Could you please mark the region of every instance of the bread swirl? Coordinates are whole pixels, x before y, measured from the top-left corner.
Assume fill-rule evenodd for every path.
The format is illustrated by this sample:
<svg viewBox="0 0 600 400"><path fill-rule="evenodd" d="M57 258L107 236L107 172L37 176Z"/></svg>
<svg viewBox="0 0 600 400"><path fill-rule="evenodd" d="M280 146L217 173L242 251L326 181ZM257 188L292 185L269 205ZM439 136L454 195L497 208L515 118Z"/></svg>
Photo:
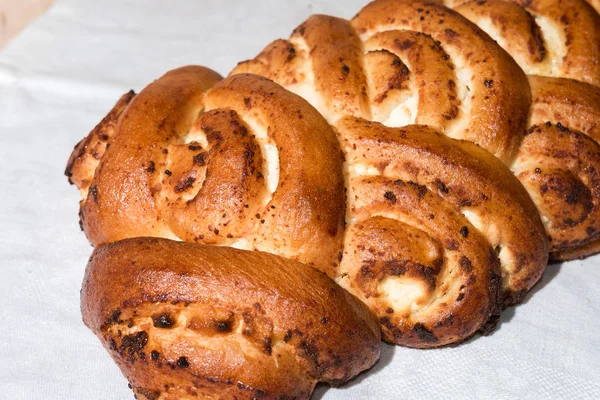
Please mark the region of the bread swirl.
<svg viewBox="0 0 600 400"><path fill-rule="evenodd" d="M542 226L535 209L523 188L497 158L469 142L450 139L427 127L414 125L401 128L388 128L380 124L353 117L343 117L336 125L346 160L348 197L347 232L338 282L371 306L381 320L385 339L394 343L417 347L433 347L463 340L487 323L490 330L501 306L517 303L537 281L545 269L547 249Z"/></svg>
<svg viewBox="0 0 600 400"><path fill-rule="evenodd" d="M99 338L129 381L138 399L157 400L217 397L221 399L285 398L308 399L317 381L340 384L373 365L380 356L380 336L378 324L365 306L320 272L299 263L265 253L177 242L155 238L134 238L96 248L87 267L81 294L81 304L84 322Z"/></svg>
<svg viewBox="0 0 600 400"><path fill-rule="evenodd" d="M217 82L219 76L201 67L184 67L170 72L146 88L125 107L123 103L134 95L121 100L107 118L74 151L67 167L67 174L83 193L80 216L83 230L94 245L140 236L156 236L208 244L217 244L266 251L302 261L326 270L336 267L342 244L344 205L342 161L336 137L322 117L302 99L261 77L239 76L219 82L206 96L206 90ZM102 155L89 142L97 137L109 137L105 141L109 147Z"/></svg>

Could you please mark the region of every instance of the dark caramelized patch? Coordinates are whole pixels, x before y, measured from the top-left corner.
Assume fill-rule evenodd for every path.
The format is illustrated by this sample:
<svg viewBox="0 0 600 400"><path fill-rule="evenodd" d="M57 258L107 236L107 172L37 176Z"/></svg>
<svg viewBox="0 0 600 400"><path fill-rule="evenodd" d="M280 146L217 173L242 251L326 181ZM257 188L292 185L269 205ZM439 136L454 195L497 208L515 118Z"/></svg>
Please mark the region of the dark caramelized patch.
<svg viewBox="0 0 600 400"><path fill-rule="evenodd" d="M185 369L189 367L189 363L186 357L182 356L177 360L177 366L182 369Z"/></svg>
<svg viewBox="0 0 600 400"><path fill-rule="evenodd" d="M473 271L471 260L467 257L462 255L459 261L461 267L464 272L469 273Z"/></svg>
<svg viewBox="0 0 600 400"><path fill-rule="evenodd" d="M184 191L190 187L192 186L195 181L195 178L190 176L179 182L174 188L175 192L180 192Z"/></svg>
<svg viewBox="0 0 600 400"><path fill-rule="evenodd" d="M108 325L112 323L119 323L123 321L120 318L122 312L120 308L116 308L112 313L110 317L105 323L105 325Z"/></svg>
<svg viewBox="0 0 600 400"><path fill-rule="evenodd" d="M95 186L90 187L90 193L92 196L94 203L98 203L98 190L97 186L93 185Z"/></svg>
<svg viewBox="0 0 600 400"><path fill-rule="evenodd" d="M424 197L427 192L427 188L423 185L420 185L412 181L408 181L407 183L417 190L417 193L419 197Z"/></svg>
<svg viewBox="0 0 600 400"><path fill-rule="evenodd" d="M429 343L433 343L438 341L437 337L429 330L422 324L418 323L413 327L413 332L422 340Z"/></svg>
<svg viewBox="0 0 600 400"><path fill-rule="evenodd" d="M270 338L266 338L264 341L264 350L267 355L271 355L272 353L272 339Z"/></svg>
<svg viewBox="0 0 600 400"><path fill-rule="evenodd" d="M201 152L194 156L193 159L194 164L199 165L197 166L202 166L206 165L206 159L208 155L206 152Z"/></svg>
<svg viewBox="0 0 600 400"><path fill-rule="evenodd" d="M139 331L139 332L124 336L121 343L120 350L122 351L127 350L131 354L136 353L144 348L148 341L148 334L144 331Z"/></svg>
<svg viewBox="0 0 600 400"><path fill-rule="evenodd" d="M154 327L166 329L174 327L175 321L171 315L167 313L162 313L160 314L156 314L152 315L152 318Z"/></svg>
<svg viewBox="0 0 600 400"><path fill-rule="evenodd" d="M224 321L216 321L215 326L217 331L221 333L227 333L232 331L232 321L230 320L226 320Z"/></svg>
<svg viewBox="0 0 600 400"><path fill-rule="evenodd" d="M342 64L342 71L345 76L349 75L350 69L346 64Z"/></svg>
<svg viewBox="0 0 600 400"><path fill-rule="evenodd" d="M143 396L148 400L157 400L160 396L160 392L148 389L141 388L137 388L135 389L137 393L138 394Z"/></svg>
<svg viewBox="0 0 600 400"><path fill-rule="evenodd" d="M155 165L154 161L149 161L149 165L146 170L148 173L152 173L155 172Z"/></svg>
<svg viewBox="0 0 600 400"><path fill-rule="evenodd" d="M435 182L434 180L434 185L440 192L445 194L449 192L448 188L447 187L444 182L443 182L438 178L436 178Z"/></svg>
<svg viewBox="0 0 600 400"><path fill-rule="evenodd" d="M387 191L386 193L385 191L384 197L385 199L391 201L389 202L395 203L397 200L395 195L391 191Z"/></svg>
<svg viewBox="0 0 600 400"><path fill-rule="evenodd" d="M460 35L451 29L449 28L447 28L446 30L445 28L445 33L446 33L448 37L453 38L457 37Z"/></svg>

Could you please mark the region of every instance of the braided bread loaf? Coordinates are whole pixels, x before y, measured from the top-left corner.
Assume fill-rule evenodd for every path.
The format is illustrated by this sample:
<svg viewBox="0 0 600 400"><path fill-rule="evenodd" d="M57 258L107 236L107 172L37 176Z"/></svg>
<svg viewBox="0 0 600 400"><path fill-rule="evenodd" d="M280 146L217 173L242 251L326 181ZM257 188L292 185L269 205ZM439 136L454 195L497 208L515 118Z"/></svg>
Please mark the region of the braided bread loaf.
<svg viewBox="0 0 600 400"><path fill-rule="evenodd" d="M340 119L336 126L346 161L348 202L345 231L342 225L345 211L341 156L335 134L322 117L304 101L273 83L257 76L237 75L218 83L204 95L211 82L204 68L188 67L170 72L136 96L126 95L110 114L74 151L66 171L85 194L81 209L82 227L93 244L105 243L138 236L154 236L267 251L316 266L367 303L379 317L386 341L416 347L435 347L464 340L485 325L491 330L502 305L517 302L540 277L546 263L546 241L534 205L513 175L495 157L473 145L441 136L427 127L414 127L396 131L365 125L366 121L350 117ZM275 154L253 142L259 138L270 138L278 145ZM92 140L110 146L102 155ZM275 176L279 179L267 189L264 181Z"/></svg>
<svg viewBox="0 0 600 400"><path fill-rule="evenodd" d="M378 324L366 307L320 272L299 263L262 252L253 252L152 238L135 238L97 247L86 270L81 296L84 323L97 335L129 381L138 399L222 398L226 399L281 398L308 398L317 381L340 384L373 365L380 355L380 336Z"/></svg>
<svg viewBox="0 0 600 400"><path fill-rule="evenodd" d="M365 7L352 21L315 15L295 30L290 40L276 40L254 60L240 63L227 79L198 66L171 71L138 94L127 93L91 134L76 146L65 172L81 190L81 226L93 245L146 236L263 251L284 257L154 239L135 239L100 248L89 266L82 301L86 324L99 335L141 397L179 398L182 386L203 395L217 392L245 398L265 394L308 397L316 381L343 382L374 363L378 355L370 316L344 293L344 301L320 304L330 282L287 258L319 268L366 304L377 315L384 340L421 349L460 342L476 332L492 329L502 307L519 302L543 274L548 258L566 259L588 255L600 248L600 148L597 142L599 113L597 15L584 1L569 1L575 11L562 15L557 1L503 2L445 2L457 11L431 1L378 0ZM270 303L268 338L262 326L244 340L242 351L222 336L208 340L233 362L196 372L207 382L194 382L186 373L159 371L127 343L146 333L141 342L166 349L171 367L180 348L199 360L218 359L201 344L214 333L206 326L231 319L238 327L249 324L234 292L247 290L257 282ZM189 310L169 306L186 338L176 345L149 325L152 318L184 291L193 304ZM339 319L330 330L303 329L308 336L294 348L281 343L281 333L298 323L314 327L317 315L330 312ZM286 286L279 298L314 305L306 293L317 293L317 303L300 322L277 310L269 286L276 291ZM251 342L253 354L266 342L270 352L252 360L282 380L266 381L266 375L243 373L233 365ZM333 343L317 339L326 335L337 337L350 322L360 339L355 359ZM273 340L278 341L286 365L276 373L271 354ZM318 342L329 356L322 361L306 343ZM143 279L150 279L136 293L122 290ZM215 289L230 272L236 285ZM117 332L131 318L126 344ZM128 318L106 319L117 308ZM200 330L195 331L193 318L204 318ZM306 98L320 112L279 85ZM562 34L556 32L557 19L566 26ZM108 280L116 274L120 282L114 288ZM584 33L571 27L583 21ZM150 305L152 296L167 300ZM207 299L196 294L211 288ZM134 368L135 359L149 369ZM135 267L138 261L154 267ZM581 51L589 41L590 52Z"/></svg>

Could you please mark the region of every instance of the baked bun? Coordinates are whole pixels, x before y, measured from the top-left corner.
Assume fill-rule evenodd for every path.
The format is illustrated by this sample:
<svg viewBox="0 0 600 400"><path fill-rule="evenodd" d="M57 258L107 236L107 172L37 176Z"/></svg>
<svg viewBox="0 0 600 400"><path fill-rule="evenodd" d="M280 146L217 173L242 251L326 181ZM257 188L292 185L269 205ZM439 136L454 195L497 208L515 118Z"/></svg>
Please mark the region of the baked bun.
<svg viewBox="0 0 600 400"><path fill-rule="evenodd" d="M160 400L217 396L222 399L289 398L308 399L317 381L340 385L374 364L381 354L379 326L366 306L338 286L323 273L297 262L262 252L178 242L156 238L135 238L97 247L88 264L81 293L81 306L84 322L98 337L129 381L138 399Z"/></svg>
<svg viewBox="0 0 600 400"><path fill-rule="evenodd" d="M335 134L324 119L304 100L262 77L241 75L218 82L220 76L204 68L190 66L171 71L147 87L138 96L126 95L90 135L75 148L67 168L67 174L83 193L80 215L83 230L94 245L140 236L152 236L265 251L313 265L327 272L336 267L343 240L344 194L341 153ZM96 151L98 140L107 150Z"/></svg>

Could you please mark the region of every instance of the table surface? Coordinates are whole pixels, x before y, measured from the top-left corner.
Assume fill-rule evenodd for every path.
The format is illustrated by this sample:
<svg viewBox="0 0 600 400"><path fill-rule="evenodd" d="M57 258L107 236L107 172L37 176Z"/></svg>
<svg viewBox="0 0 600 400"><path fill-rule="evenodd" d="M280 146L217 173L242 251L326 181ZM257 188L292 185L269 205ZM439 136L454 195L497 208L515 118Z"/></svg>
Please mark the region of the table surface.
<svg viewBox="0 0 600 400"><path fill-rule="evenodd" d="M365 0L334 1L319 0L259 1L228 0L217 2L147 0L142 3L134 0L62 0L0 52L0 273L0 360L0 399L133 399L127 383L95 337L82 325L79 308L79 291L86 261L92 250L78 226L78 191L69 185L62 172L73 145L92 129L122 93L132 88L137 91L169 69L188 64L204 64L225 75L238 61L253 57L273 38L288 37L293 28L313 12L352 17ZM506 310L496 331L488 337L477 337L457 347L422 351L384 345L380 362L373 369L340 389L318 386L314 399L410 398L600 398L600 256L549 267L543 279L520 306Z"/></svg>

